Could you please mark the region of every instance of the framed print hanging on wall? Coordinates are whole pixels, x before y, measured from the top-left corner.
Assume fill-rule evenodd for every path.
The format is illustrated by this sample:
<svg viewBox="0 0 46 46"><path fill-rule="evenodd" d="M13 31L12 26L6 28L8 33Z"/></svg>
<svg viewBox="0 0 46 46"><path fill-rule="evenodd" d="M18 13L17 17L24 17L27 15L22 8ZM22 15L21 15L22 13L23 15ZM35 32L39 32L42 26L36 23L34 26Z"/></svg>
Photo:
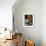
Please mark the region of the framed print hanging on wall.
<svg viewBox="0 0 46 46"><path fill-rule="evenodd" d="M23 16L23 23L24 27L34 27L34 14L26 14L26 12Z"/></svg>

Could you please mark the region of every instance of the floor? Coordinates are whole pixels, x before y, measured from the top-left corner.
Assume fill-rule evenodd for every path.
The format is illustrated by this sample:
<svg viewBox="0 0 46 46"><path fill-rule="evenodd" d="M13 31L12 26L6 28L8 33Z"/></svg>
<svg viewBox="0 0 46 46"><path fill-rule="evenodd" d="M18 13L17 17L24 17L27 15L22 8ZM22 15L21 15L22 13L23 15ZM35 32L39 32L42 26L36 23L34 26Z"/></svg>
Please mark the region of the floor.
<svg viewBox="0 0 46 46"><path fill-rule="evenodd" d="M1 44L0 45L1 46L16 46L16 39L11 39L13 40L7 40ZM19 46L24 46L21 42L21 45Z"/></svg>
<svg viewBox="0 0 46 46"><path fill-rule="evenodd" d="M1 44L3 45L0 45L1 46L16 46L15 41L15 39L11 40L5 40L7 41Z"/></svg>
<svg viewBox="0 0 46 46"><path fill-rule="evenodd" d="M16 36L12 37L13 39L10 40L6 40L6 39L0 39L0 46L16 46L16 44L17 44L17 46L20 45L20 46L24 46L22 44L23 44L21 41L24 41L22 40L22 37L19 36L18 34L17 37ZM5 42L3 42L4 40L6 40ZM17 41L19 41L19 45ZM2 41L3 43L1 43ZM16 42L17 42L17 43Z"/></svg>

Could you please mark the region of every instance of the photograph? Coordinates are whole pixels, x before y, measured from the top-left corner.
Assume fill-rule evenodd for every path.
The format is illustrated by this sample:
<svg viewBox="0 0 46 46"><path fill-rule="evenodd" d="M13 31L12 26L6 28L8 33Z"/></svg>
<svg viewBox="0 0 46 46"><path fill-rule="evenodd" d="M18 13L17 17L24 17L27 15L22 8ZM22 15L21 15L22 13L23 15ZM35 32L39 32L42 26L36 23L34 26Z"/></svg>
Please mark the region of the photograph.
<svg viewBox="0 0 46 46"><path fill-rule="evenodd" d="M31 15L25 15L25 26L32 26L33 24L33 16Z"/></svg>
<svg viewBox="0 0 46 46"><path fill-rule="evenodd" d="M24 14L24 27L33 27L34 25L34 15L32 14Z"/></svg>

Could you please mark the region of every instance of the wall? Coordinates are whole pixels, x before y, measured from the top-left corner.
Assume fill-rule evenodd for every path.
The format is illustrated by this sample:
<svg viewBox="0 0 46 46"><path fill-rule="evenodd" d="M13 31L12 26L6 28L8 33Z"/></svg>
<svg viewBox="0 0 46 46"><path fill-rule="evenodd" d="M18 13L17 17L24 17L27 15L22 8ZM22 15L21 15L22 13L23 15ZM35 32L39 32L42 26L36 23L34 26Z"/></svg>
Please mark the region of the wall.
<svg viewBox="0 0 46 46"><path fill-rule="evenodd" d="M0 0L0 27L6 27L10 29L12 29L12 8L13 4L17 1L15 0Z"/></svg>
<svg viewBox="0 0 46 46"><path fill-rule="evenodd" d="M13 10L15 22L14 21L15 27L15 29L19 31L17 32L22 32L23 34L23 36L26 40L26 38L29 39L34 40L36 45L37 46L41 46L41 38L40 29L41 31L40 26L40 21L41 9L41 1L39 0L24 0L18 5L16 2L17 6L18 7L15 7L16 5L13 6ZM35 17L34 22L34 27L24 27L23 24L23 14L25 13L33 13L34 15L34 19Z"/></svg>
<svg viewBox="0 0 46 46"><path fill-rule="evenodd" d="M40 22L40 30L41 28L40 32L41 30L41 36L42 46L46 46L46 0L42 0L41 3L41 11Z"/></svg>

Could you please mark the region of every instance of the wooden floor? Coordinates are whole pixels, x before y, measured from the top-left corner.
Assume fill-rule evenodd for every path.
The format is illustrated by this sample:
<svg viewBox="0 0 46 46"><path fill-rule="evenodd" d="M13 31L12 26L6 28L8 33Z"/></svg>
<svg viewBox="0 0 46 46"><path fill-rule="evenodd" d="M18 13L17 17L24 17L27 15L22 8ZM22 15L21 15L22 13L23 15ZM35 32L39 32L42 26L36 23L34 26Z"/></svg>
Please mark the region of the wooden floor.
<svg viewBox="0 0 46 46"><path fill-rule="evenodd" d="M15 41L15 39L11 40L5 40L7 41L1 44L3 45L0 45L1 46L16 46Z"/></svg>
<svg viewBox="0 0 46 46"><path fill-rule="evenodd" d="M0 45L1 46L15 46L19 44L16 44L17 41L22 41L22 39L21 37L17 37L15 36L11 38L14 38L12 40L0 39L0 42L6 40L6 42L4 42L1 44ZM20 45L23 46L22 43L23 42L18 42L21 43ZM16 41L16 39L17 39L17 40ZM20 40L20 39L21 39L21 40Z"/></svg>

